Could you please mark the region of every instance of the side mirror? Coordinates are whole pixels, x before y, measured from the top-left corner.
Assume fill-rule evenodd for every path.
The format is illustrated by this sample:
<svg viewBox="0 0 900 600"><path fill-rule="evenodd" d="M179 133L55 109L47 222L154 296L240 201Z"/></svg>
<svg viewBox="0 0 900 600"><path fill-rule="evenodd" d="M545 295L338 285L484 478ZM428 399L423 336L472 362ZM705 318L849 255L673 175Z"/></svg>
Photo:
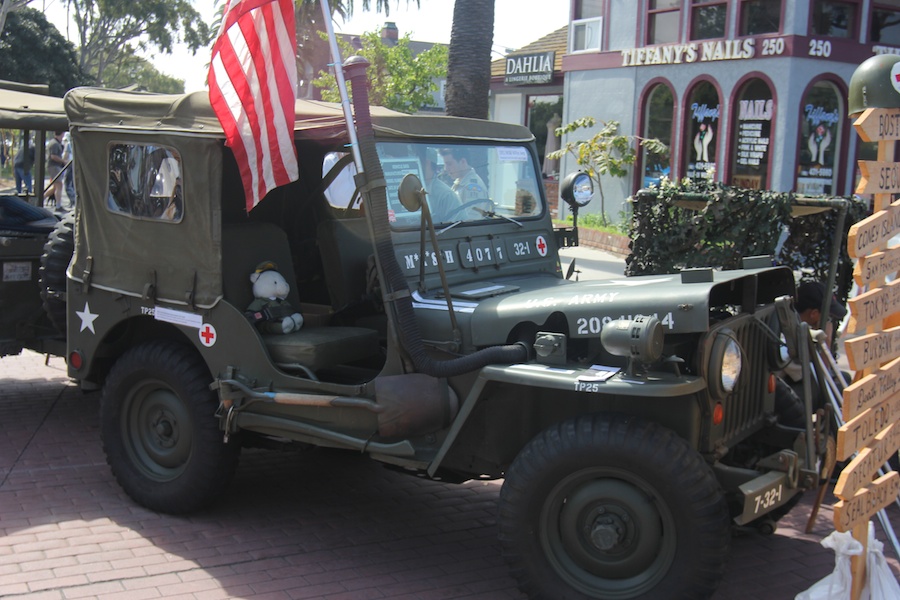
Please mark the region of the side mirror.
<svg viewBox="0 0 900 600"><path fill-rule="evenodd" d="M594 191L593 182L588 174L581 172L575 172L566 176L561 185L561 198L571 207L576 210L589 204L593 198Z"/></svg>
<svg viewBox="0 0 900 600"><path fill-rule="evenodd" d="M425 202L425 192L419 179L414 173L408 173L403 178L398 188L398 197L402 206L409 212L417 212Z"/></svg>

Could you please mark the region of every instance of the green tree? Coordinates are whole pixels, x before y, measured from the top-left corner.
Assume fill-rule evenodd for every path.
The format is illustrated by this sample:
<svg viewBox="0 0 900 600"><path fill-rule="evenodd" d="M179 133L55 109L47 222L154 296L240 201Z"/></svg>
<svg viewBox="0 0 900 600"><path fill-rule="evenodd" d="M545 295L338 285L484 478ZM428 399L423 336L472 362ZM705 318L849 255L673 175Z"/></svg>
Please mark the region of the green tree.
<svg viewBox="0 0 900 600"><path fill-rule="evenodd" d="M26 6L32 0L3 0L0 4L0 33L4 29L8 14L13 11L18 10Z"/></svg>
<svg viewBox="0 0 900 600"><path fill-rule="evenodd" d="M395 45L385 44L382 40L379 32L368 32L361 36L361 49L357 50L341 37L338 41L343 56L360 55L369 61L368 77L370 86L370 103L408 113L414 113L423 107L436 104L433 93L438 90L437 79L447 71L447 48L438 44L414 56L409 46L411 38L408 34L399 39ZM340 98L334 75L323 71L313 82L314 86L321 89L323 100L338 102Z"/></svg>
<svg viewBox="0 0 900 600"><path fill-rule="evenodd" d="M628 174L628 169L635 161L637 156L635 142L644 147L645 151L652 155L668 155L668 147L656 138L648 139L618 133L619 121L600 121L600 130L587 140L568 141L558 151L548 154L549 158L558 159L569 153L575 158L577 164L596 182L601 202L601 217L603 224L607 224L604 195L601 176L624 177ZM592 130L598 122L594 117L583 117L556 129L557 135L564 136L583 128Z"/></svg>
<svg viewBox="0 0 900 600"><path fill-rule="evenodd" d="M315 86L312 81L319 75L318 71L322 65L331 63L330 47L327 40L323 35L326 31L320 0L295 0L296 12L295 10L297 42L298 96L302 97L313 98ZM338 16L345 20L352 16L354 9L354 0L335 0L328 3L332 18ZM375 11L389 16L391 0L362 0L362 10L369 11L374 6ZM420 0L415 0L416 6L420 6ZM398 6L401 0L396 0ZM350 55L344 54L345 59Z"/></svg>
<svg viewBox="0 0 900 600"><path fill-rule="evenodd" d="M448 115L487 119L489 111L490 69L490 55L493 42L494 8L494 0L455 0L450 44L445 97L446 108Z"/></svg>
<svg viewBox="0 0 900 600"><path fill-rule="evenodd" d="M208 46L211 39L210 29L194 8L190 0L66 0L76 26L79 39L78 64L81 69L95 78L98 84L106 84L106 70L125 57L134 55L143 50L155 49L169 54L175 42L184 41L189 49L195 52Z"/></svg>
<svg viewBox="0 0 900 600"><path fill-rule="evenodd" d="M151 92L162 93L184 93L184 80L166 75L157 70L149 61L137 56L124 56L113 67L107 68L105 86L112 88L124 88L132 86Z"/></svg>
<svg viewBox="0 0 900 600"><path fill-rule="evenodd" d="M313 81L317 76L321 65L330 63L331 59L329 42L321 35L327 31L320 0L294 0L297 43L296 63L298 74L298 97L311 98L315 95ZM340 16L344 21L353 15L354 0L335 0L328 3L331 17ZM213 0L218 8L216 17L211 25L211 31L216 32L220 29L222 14L227 4L224 0ZM374 0L374 9L389 16L390 8L390 0ZM362 10L369 11L373 4L373 0L362 0ZM416 0L416 6L420 6L420 0Z"/></svg>
<svg viewBox="0 0 900 600"><path fill-rule="evenodd" d="M0 64L0 79L26 83L48 83L51 95L61 96L72 87L89 83L89 78L84 75L78 66L74 48L46 18L42 12L31 8L25 8L8 14L7 25L0 35L0 54L4 57Z"/></svg>

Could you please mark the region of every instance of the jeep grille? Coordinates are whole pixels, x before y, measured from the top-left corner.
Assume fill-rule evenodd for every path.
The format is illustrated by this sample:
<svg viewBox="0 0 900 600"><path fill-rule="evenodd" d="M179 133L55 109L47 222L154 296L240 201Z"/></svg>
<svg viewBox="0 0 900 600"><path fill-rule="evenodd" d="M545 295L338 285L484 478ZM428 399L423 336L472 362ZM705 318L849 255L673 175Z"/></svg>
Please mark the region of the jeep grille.
<svg viewBox="0 0 900 600"><path fill-rule="evenodd" d="M744 354L742 372L736 389L723 400L724 412L724 444L730 445L745 438L762 427L767 409L767 400L771 395L768 391L768 383L770 372L767 357L770 340L758 320L764 313L753 316L744 314L719 324L729 327L735 334Z"/></svg>

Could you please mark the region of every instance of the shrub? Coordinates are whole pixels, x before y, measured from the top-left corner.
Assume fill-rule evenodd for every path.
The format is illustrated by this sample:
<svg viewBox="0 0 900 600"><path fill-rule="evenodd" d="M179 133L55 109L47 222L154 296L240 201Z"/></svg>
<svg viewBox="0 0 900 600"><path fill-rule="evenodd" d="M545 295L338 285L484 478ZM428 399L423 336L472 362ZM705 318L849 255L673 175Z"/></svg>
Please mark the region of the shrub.
<svg viewBox="0 0 900 600"><path fill-rule="evenodd" d="M791 212L800 199L792 193L737 188L714 182L686 180L680 184L665 182L660 186L639 191L631 200L632 214L629 230L632 253L626 260L626 275L672 273L690 267L740 268L743 256L773 255L775 262L803 273L803 278L826 281L831 260L832 242L838 222L839 210L832 209L816 214L792 217ZM845 302L851 286L852 262L847 252L847 232L852 224L866 216L868 206L857 198L844 197L848 204L838 259L837 291L840 301ZM829 200L825 196L803 197L800 203L807 200Z"/></svg>

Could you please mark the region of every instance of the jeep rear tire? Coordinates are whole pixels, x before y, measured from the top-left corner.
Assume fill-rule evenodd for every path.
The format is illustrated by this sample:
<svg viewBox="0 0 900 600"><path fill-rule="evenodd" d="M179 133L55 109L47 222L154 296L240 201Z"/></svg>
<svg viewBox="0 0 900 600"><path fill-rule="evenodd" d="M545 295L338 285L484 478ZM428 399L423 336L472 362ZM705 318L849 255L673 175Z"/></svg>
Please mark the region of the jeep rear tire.
<svg viewBox="0 0 900 600"><path fill-rule="evenodd" d="M569 420L545 430L525 446L508 470L500 498L500 537L504 555L521 590L531 597L549 600L597 598L612 599L655 597L710 597L723 575L730 534L727 504L709 466L675 433L654 423L616 415L590 415Z"/></svg>
<svg viewBox="0 0 900 600"><path fill-rule="evenodd" d="M74 213L70 212L61 219L49 236L44 246L40 262L39 277L41 299L44 310L51 322L60 334L66 335L66 315L67 269L74 252L74 226L75 222Z"/></svg>
<svg viewBox="0 0 900 600"><path fill-rule="evenodd" d="M225 443L215 415L219 403L216 395L209 388L211 378L205 365L191 348L176 343L157 341L135 347L126 352L114 365L104 387L101 403L101 432L104 450L115 477L127 494L142 506L158 511L173 514L187 513L205 507L217 499L233 477L241 448L234 435L229 443Z"/></svg>

